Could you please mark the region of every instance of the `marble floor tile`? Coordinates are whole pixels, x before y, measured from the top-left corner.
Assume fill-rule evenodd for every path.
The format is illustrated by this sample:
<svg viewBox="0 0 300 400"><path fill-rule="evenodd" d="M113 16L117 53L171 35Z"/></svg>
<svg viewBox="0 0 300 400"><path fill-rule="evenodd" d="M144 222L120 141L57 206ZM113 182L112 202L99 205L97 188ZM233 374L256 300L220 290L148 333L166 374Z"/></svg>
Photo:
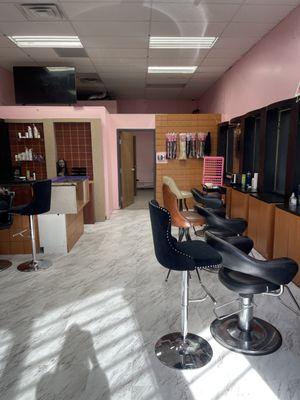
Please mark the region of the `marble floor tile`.
<svg viewBox="0 0 300 400"><path fill-rule="evenodd" d="M164 334L180 330L180 273L171 272L168 284L164 281L167 271L157 263L154 254L149 219L148 210L122 210L114 213L110 221L85 227L85 232L70 254L62 256L47 254L54 264L49 270L28 274L17 271L16 265L27 256L13 256L13 267L1 273L0 290L0 400L224 400L300 400L300 319L283 307L276 298L257 296L255 314L274 324L282 333L283 345L276 353L263 357L248 357L226 350L212 339L209 327L214 318L210 301L190 306L189 330L204 337L212 346L214 354L210 363L202 369L182 372L170 369L160 364L154 353L155 342ZM220 303L231 299L235 296L219 284L217 274L202 272L202 279ZM191 283L191 296L200 295L197 277L193 273ZM300 290L291 284L294 294L300 300Z"/></svg>

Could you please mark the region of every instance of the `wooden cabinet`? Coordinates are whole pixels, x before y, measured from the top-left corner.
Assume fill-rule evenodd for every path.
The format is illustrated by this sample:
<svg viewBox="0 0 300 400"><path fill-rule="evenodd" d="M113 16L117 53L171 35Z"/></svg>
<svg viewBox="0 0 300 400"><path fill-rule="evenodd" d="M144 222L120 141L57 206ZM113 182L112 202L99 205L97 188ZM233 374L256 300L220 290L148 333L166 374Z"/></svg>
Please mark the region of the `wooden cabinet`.
<svg viewBox="0 0 300 400"><path fill-rule="evenodd" d="M249 195L247 194L234 189L232 189L231 192L231 198L230 217L233 218L243 218L248 221L248 211Z"/></svg>
<svg viewBox="0 0 300 400"><path fill-rule="evenodd" d="M275 209L276 205L264 202L249 195L249 204L248 223L248 227L247 234L254 242L254 247L261 255L270 260L273 256L274 227L275 213Z"/></svg>
<svg viewBox="0 0 300 400"><path fill-rule="evenodd" d="M276 208L275 213L274 243L273 254L274 258L285 257L289 257L296 261L300 266L300 248L299 244L300 234L300 216L295 215L286 211ZM300 270L294 279L294 283L300 286Z"/></svg>

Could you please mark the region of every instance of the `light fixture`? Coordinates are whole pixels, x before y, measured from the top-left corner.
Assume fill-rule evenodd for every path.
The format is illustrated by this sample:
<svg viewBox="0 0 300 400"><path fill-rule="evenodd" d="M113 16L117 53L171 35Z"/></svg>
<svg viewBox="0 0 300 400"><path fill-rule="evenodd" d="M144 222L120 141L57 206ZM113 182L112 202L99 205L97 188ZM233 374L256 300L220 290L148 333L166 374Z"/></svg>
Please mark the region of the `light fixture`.
<svg viewBox="0 0 300 400"><path fill-rule="evenodd" d="M162 73L169 74L193 74L196 70L199 67L195 66L149 66L148 69L148 73L158 74Z"/></svg>
<svg viewBox="0 0 300 400"><path fill-rule="evenodd" d="M26 48L30 47L41 48L82 48L83 46L78 36L9 36L7 37L19 47L23 47Z"/></svg>
<svg viewBox="0 0 300 400"><path fill-rule="evenodd" d="M217 41L218 37L204 37L206 36L200 37L162 37L150 36L149 48L156 49L172 49L176 48L183 49L208 49L212 48Z"/></svg>

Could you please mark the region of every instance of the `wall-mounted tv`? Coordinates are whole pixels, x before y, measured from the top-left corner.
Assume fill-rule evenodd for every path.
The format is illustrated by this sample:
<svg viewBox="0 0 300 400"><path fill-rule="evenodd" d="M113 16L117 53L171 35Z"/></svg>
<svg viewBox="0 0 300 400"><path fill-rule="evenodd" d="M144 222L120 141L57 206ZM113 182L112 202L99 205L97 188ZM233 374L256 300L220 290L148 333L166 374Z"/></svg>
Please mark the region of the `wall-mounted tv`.
<svg viewBox="0 0 300 400"><path fill-rule="evenodd" d="M75 67L14 67L13 70L14 76L15 98L17 104L61 104L72 104L77 102L76 92Z"/></svg>

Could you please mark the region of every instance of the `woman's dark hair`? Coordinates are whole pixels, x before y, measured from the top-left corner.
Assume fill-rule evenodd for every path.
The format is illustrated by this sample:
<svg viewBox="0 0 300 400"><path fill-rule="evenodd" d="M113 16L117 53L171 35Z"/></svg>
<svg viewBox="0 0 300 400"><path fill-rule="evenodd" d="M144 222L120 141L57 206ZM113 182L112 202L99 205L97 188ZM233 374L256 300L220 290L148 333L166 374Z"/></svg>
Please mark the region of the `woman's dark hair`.
<svg viewBox="0 0 300 400"><path fill-rule="evenodd" d="M68 175L67 164L65 160L63 159L59 159L61 160L58 160L56 164L57 168L57 176L66 176ZM64 166L61 166L60 163L63 162L64 164Z"/></svg>

